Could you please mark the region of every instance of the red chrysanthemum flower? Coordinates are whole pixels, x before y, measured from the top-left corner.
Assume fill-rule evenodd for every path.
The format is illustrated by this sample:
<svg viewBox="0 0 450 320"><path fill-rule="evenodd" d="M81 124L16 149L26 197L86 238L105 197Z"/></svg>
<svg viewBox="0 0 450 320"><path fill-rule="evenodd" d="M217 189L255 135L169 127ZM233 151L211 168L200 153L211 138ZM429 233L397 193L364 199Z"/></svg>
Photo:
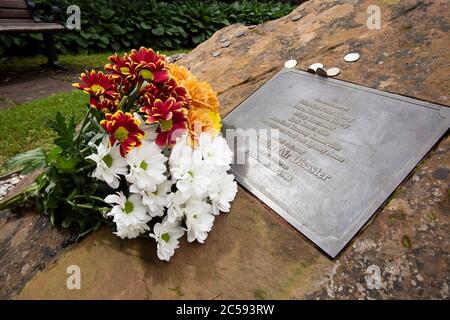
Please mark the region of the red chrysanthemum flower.
<svg viewBox="0 0 450 320"><path fill-rule="evenodd" d="M105 75L101 71L97 73L94 69L90 72L82 73L80 77L81 83L76 83L72 85L91 96L90 101L90 105L100 111L114 111L117 106L118 94L116 84L114 80L112 75Z"/></svg>
<svg viewBox="0 0 450 320"><path fill-rule="evenodd" d="M142 47L138 50L133 49L129 57L131 61L135 66L135 70L144 80L158 82L166 82L169 78L169 73L166 58L164 55L156 53L151 49Z"/></svg>
<svg viewBox="0 0 450 320"><path fill-rule="evenodd" d="M120 145L120 152L123 157L131 150L135 147L139 147L142 143L141 141L145 135L144 131L140 129L140 121L133 117L132 113L125 113L119 110L113 114L109 113L105 115L105 119L100 122L101 125L109 135L111 145L113 145L118 141Z"/></svg>
<svg viewBox="0 0 450 320"><path fill-rule="evenodd" d="M141 108L141 112L146 113L146 123L151 124L158 124L157 131L156 143L162 147L166 144L170 146L174 145L176 141L176 137L174 133L180 134L187 129L187 122L188 120L187 115L188 111L181 102L177 102L175 98L171 97L164 101L157 99L154 102L152 108L146 107Z"/></svg>
<svg viewBox="0 0 450 320"><path fill-rule="evenodd" d="M151 83L145 87L141 89L140 96L138 104L142 106L148 106L146 108L151 108L153 105L155 100L159 99L160 100L165 101L170 97L174 98L177 102L181 102L184 107L188 108L190 99L189 95L187 91L184 87L177 85L176 79L171 78L167 82L161 83Z"/></svg>
<svg viewBox="0 0 450 320"><path fill-rule="evenodd" d="M112 74L116 75L122 79L127 80L133 82L136 78L136 72L135 68L137 65L132 62L127 52L124 54L123 58L116 53L107 59L111 62L105 65L105 70L112 72Z"/></svg>

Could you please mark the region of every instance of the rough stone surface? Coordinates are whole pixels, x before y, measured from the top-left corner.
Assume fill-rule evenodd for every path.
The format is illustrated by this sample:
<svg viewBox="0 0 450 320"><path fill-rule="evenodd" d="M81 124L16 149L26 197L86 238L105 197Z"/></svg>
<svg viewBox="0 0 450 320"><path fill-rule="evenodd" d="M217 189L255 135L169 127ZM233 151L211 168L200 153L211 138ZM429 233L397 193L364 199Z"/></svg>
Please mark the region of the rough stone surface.
<svg viewBox="0 0 450 320"><path fill-rule="evenodd" d="M36 274L22 290L2 292L3 297L30 298L239 298L367 298L435 298L448 299L450 278L449 235L450 193L449 189L450 143L448 139L441 143L392 197L391 201L383 208L338 258L332 262L261 202L240 188L230 213L217 218L214 228L204 245L183 243L169 264L157 260L154 243L146 240L121 241L105 228L64 252L55 264ZM305 70L313 62L322 62L326 67L337 66L343 71L337 78L364 85L448 105L450 48L448 41L450 4L446 1L376 1L312 0L303 4L287 17L252 28L237 24L223 29L179 61L200 78L211 83L218 92L224 116L281 68L286 60L295 59L299 62L298 68ZM374 4L380 5L382 16L382 30L370 30L366 27L367 7ZM66 285L66 268L73 263L81 267L81 290L67 290ZM229 38L241 29L247 30L244 36L233 39L233 44L216 57L210 55L221 48L220 38ZM357 63L346 64L342 58L347 52L361 53L361 58ZM380 270L380 282L374 281L373 270ZM290 18L300 12L304 17L296 22Z"/></svg>
<svg viewBox="0 0 450 320"><path fill-rule="evenodd" d="M0 177L0 200L2 200L24 177L24 175L21 175L20 172L14 172L16 173L9 174L2 177Z"/></svg>
<svg viewBox="0 0 450 320"><path fill-rule="evenodd" d="M35 210L24 208L14 212L6 211L0 211L0 299L5 299L9 298L22 289L22 288L37 272L45 269L48 265L52 263L59 252L74 241L74 234L67 230L54 229L50 227L48 217L36 214Z"/></svg>

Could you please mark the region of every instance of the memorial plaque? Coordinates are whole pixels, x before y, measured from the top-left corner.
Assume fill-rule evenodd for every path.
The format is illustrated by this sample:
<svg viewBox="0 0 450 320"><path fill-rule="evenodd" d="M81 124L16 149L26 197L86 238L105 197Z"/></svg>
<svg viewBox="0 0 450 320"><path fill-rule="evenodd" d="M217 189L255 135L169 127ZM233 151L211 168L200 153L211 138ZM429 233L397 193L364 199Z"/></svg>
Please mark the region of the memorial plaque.
<svg viewBox="0 0 450 320"><path fill-rule="evenodd" d="M283 69L223 119L226 137L237 158L241 152L245 161L233 164L232 169L238 182L268 205L330 256L335 257L370 218L450 127L450 108L380 91L333 79L321 77L292 69ZM255 153L250 146L252 142L259 147ZM245 139L246 143L239 143L240 138ZM230 139L234 133L237 137Z"/></svg>

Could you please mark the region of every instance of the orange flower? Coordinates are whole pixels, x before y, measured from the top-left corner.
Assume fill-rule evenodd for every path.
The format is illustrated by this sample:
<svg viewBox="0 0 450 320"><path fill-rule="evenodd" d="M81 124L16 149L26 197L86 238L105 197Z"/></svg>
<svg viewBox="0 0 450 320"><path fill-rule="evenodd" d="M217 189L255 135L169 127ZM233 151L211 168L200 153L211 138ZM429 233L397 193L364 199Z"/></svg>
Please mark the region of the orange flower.
<svg viewBox="0 0 450 320"><path fill-rule="evenodd" d="M143 138L145 134L139 127L141 123L138 119L134 118L131 113L125 113L119 110L113 114L109 113L105 115L105 119L100 122L101 125L109 135L111 145L113 145L118 141L120 145L120 152L123 157L131 150L135 147L139 147Z"/></svg>
<svg viewBox="0 0 450 320"><path fill-rule="evenodd" d="M198 81L194 75L188 70L184 67L173 64L169 64L169 71L172 77L176 79L178 85L183 87L187 90L189 95L191 99L190 104L192 109L199 108L207 108L211 110L216 113L219 113L220 111L219 103L216 94L210 85L206 82L202 82Z"/></svg>
<svg viewBox="0 0 450 320"><path fill-rule="evenodd" d="M195 145L200 134L207 131L215 135L219 134L222 126L219 110L220 110L217 97L211 86L206 82L201 82L196 79L189 70L181 66L170 64L169 69L171 76L174 77L179 85L184 87L188 92L190 107L188 114L188 129L191 143Z"/></svg>

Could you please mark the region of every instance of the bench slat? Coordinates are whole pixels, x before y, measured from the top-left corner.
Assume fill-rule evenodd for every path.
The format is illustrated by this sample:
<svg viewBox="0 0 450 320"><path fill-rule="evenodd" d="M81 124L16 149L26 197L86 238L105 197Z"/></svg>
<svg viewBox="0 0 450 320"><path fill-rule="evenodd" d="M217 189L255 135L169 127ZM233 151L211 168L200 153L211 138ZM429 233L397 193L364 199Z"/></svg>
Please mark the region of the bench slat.
<svg viewBox="0 0 450 320"><path fill-rule="evenodd" d="M0 8L14 8L23 9L27 9L27 5L25 0L0 0Z"/></svg>
<svg viewBox="0 0 450 320"><path fill-rule="evenodd" d="M8 9L0 8L0 18L30 18L32 17L31 12L27 9Z"/></svg>
<svg viewBox="0 0 450 320"><path fill-rule="evenodd" d="M2 23L0 26L0 33L19 33L24 32L22 33L55 32L63 31L66 29L62 25L55 23Z"/></svg>
<svg viewBox="0 0 450 320"><path fill-rule="evenodd" d="M34 20L30 18L17 19L11 18L0 18L0 25L2 25L8 23L34 23Z"/></svg>

